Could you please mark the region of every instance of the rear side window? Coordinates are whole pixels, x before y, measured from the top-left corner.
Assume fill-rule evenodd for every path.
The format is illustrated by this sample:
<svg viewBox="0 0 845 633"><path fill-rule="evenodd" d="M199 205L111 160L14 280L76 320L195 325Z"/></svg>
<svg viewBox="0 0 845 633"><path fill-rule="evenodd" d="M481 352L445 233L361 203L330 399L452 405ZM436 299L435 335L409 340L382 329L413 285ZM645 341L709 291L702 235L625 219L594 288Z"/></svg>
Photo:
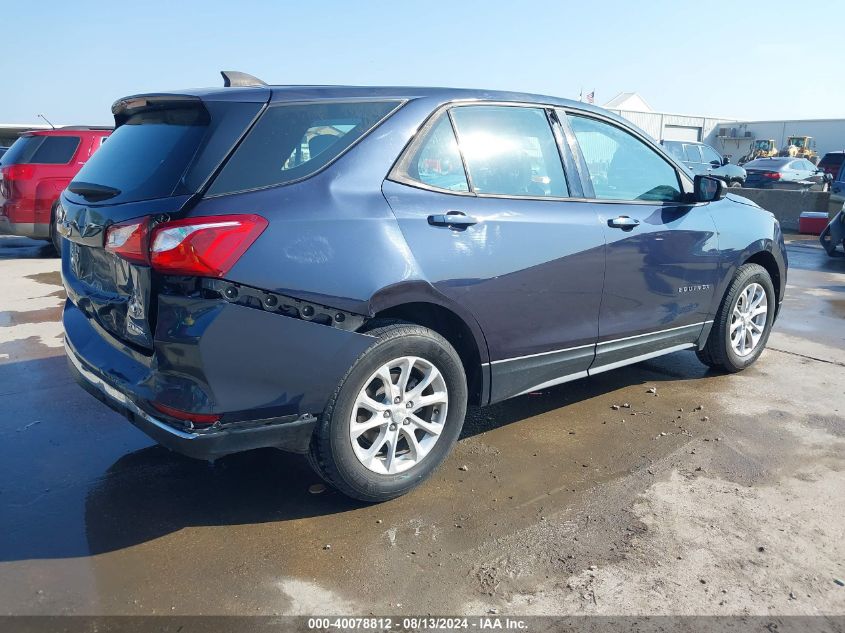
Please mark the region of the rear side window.
<svg viewBox="0 0 845 633"><path fill-rule="evenodd" d="M675 169L654 150L636 137L614 125L582 116L570 116L569 121L587 166L596 199L665 202L680 201L682 197L678 175Z"/></svg>
<svg viewBox="0 0 845 633"><path fill-rule="evenodd" d="M538 197L566 197L568 193L560 154L545 111L541 108L506 106L460 106L452 109L451 114L455 123L460 149L467 167L473 191L480 194Z"/></svg>
<svg viewBox="0 0 845 633"><path fill-rule="evenodd" d="M396 101L384 102L329 102L271 107L264 113L224 167L209 189L208 195L228 193L290 183L312 175L337 157L369 131L398 106Z"/></svg>
<svg viewBox="0 0 845 633"><path fill-rule="evenodd" d="M76 136L42 136L25 136L18 139L4 156L4 164L66 164L71 161L80 143L80 138Z"/></svg>

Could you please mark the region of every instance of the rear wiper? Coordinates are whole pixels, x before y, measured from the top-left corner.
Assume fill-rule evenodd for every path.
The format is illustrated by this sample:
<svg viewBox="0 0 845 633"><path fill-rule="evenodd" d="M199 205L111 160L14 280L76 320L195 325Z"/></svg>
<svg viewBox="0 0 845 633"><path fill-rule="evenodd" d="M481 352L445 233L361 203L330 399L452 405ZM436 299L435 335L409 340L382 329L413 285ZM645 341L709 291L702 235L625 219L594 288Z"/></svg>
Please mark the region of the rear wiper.
<svg viewBox="0 0 845 633"><path fill-rule="evenodd" d="M111 187L92 183L80 182L73 182L68 186L68 190L83 197L87 200L92 201L100 201L112 198L120 195L121 190Z"/></svg>

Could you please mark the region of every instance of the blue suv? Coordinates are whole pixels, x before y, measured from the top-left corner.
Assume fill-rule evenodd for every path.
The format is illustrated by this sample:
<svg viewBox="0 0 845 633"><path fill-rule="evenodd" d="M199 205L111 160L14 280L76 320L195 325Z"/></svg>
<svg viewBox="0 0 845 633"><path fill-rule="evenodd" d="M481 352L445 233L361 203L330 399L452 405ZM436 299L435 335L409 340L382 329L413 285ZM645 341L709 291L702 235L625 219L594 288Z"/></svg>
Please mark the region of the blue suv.
<svg viewBox="0 0 845 633"><path fill-rule="evenodd" d="M772 214L726 191L721 180L691 175L642 132L600 108L557 98L527 94L434 88L268 86L248 76L226 75L228 88L129 96L114 103L115 132L63 193L56 227L66 240L61 267L68 296L63 317L69 362L82 386L166 447L204 460L263 446L304 453L324 480L354 498L377 502L407 493L442 462L459 436L468 404L485 405L680 350L694 350L705 364L731 373L747 367L760 356L784 295L787 265L781 230Z"/></svg>

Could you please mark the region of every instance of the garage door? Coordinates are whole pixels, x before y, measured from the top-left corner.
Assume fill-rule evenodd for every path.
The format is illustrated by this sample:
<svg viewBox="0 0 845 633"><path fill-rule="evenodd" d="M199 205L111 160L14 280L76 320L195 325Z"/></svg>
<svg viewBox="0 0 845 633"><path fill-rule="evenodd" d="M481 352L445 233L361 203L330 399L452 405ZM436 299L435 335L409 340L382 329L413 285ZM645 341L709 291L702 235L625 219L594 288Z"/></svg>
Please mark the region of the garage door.
<svg viewBox="0 0 845 633"><path fill-rule="evenodd" d="M666 125L664 129L664 140L689 141L695 141L697 142L701 140L701 127L685 126L680 126Z"/></svg>

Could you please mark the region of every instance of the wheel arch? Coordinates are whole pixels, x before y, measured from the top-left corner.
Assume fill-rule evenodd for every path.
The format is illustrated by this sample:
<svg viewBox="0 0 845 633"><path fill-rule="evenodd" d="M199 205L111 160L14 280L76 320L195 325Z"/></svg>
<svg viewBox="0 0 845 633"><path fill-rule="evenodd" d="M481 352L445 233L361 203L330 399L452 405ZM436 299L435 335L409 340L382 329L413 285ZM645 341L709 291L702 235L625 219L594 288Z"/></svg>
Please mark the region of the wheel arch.
<svg viewBox="0 0 845 633"><path fill-rule="evenodd" d="M771 251L763 250L755 253L747 257L742 263L747 264L751 263L762 266L768 273L771 278L776 297L776 304L779 306L782 299L782 286L781 271L777 261Z"/></svg>
<svg viewBox="0 0 845 633"><path fill-rule="evenodd" d="M429 328L442 336L455 348L461 359L467 378L469 402L477 405L484 404L488 401L490 384L488 363L489 355L486 340L477 322L473 316L438 293L430 285L413 283L380 291L370 302L372 319L397 319Z"/></svg>

